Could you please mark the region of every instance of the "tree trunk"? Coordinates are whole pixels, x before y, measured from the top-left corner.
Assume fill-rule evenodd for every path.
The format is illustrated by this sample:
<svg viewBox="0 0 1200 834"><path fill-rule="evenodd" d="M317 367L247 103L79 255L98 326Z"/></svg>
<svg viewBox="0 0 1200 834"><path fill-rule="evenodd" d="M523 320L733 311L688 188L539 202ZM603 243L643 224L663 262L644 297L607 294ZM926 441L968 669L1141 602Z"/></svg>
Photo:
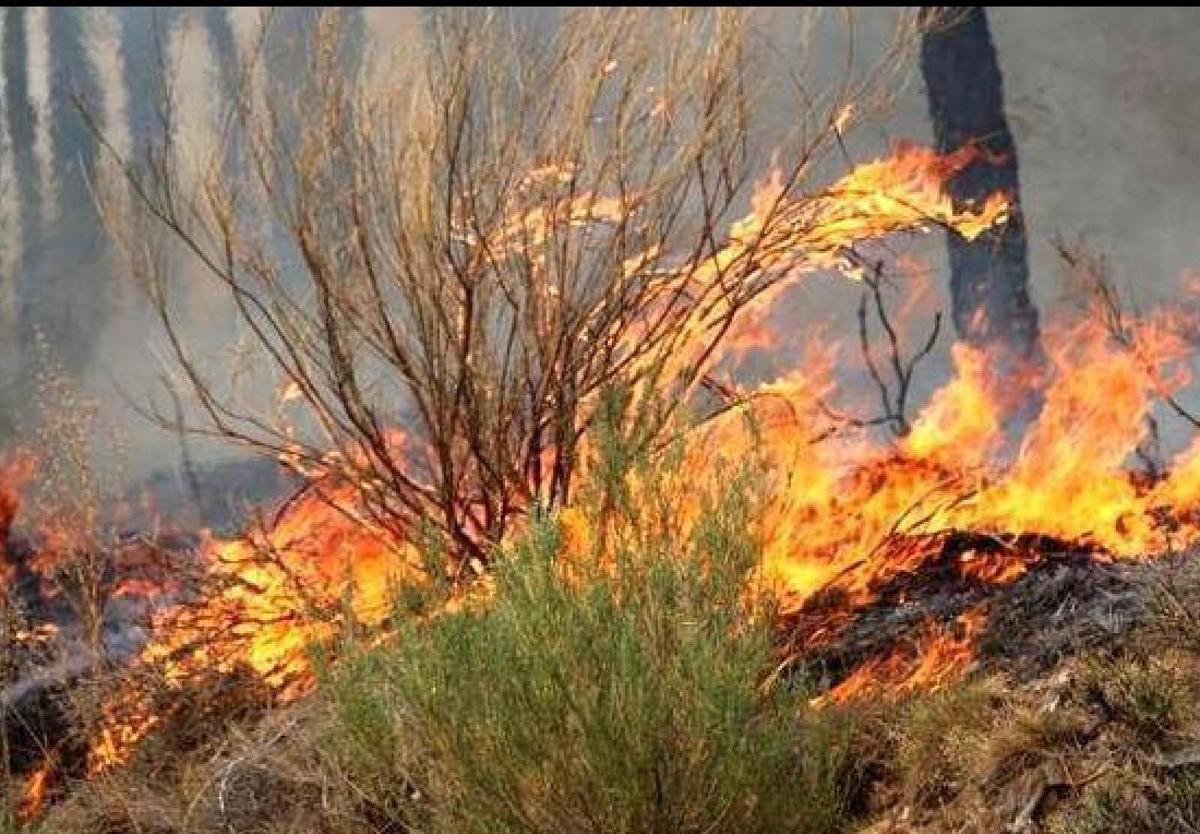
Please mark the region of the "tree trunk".
<svg viewBox="0 0 1200 834"><path fill-rule="evenodd" d="M921 63L936 142L941 153L950 152L971 141L979 144L986 153L950 183L951 194L957 199L977 201L998 190L1009 194L1013 202L1010 222L971 241L948 232L953 322L961 339L988 349L1004 369L1036 365L1041 357L1037 312L1028 294L1029 274L1024 220L1019 201L1018 162L1016 148L1004 112L1002 78L983 6L927 10L945 16L923 35Z"/></svg>

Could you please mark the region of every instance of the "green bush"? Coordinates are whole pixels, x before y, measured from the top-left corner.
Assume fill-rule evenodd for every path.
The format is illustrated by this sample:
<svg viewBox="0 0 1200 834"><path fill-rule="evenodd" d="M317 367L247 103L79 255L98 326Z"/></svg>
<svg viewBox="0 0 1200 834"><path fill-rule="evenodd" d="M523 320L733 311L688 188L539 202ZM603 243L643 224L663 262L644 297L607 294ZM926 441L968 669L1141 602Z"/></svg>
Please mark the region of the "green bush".
<svg viewBox="0 0 1200 834"><path fill-rule="evenodd" d="M770 605L748 601L746 578L758 557L749 524L755 503L742 477L719 500L699 501L682 540L655 534L684 527L664 490L670 478L643 467L632 477L623 465L621 474L599 467L619 489L597 488L584 501L611 558L579 559L562 568L562 527L552 519L538 518L523 541L496 562L494 600L480 610L444 615L419 626L403 617L396 638L338 669L329 687L337 718L326 742L349 784L387 825L444 834L546 834L644 832L695 832L740 834L837 831L845 819L843 784L852 771L849 721L811 712L797 683L767 683L773 657Z"/></svg>

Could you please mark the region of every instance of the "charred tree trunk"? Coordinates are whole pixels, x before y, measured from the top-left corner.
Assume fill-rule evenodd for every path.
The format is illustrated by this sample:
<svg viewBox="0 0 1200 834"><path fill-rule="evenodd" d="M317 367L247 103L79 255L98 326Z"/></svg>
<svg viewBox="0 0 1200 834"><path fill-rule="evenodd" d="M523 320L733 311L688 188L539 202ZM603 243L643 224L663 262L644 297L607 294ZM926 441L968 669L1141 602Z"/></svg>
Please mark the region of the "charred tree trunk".
<svg viewBox="0 0 1200 834"><path fill-rule="evenodd" d="M969 142L977 142L986 153L951 182L951 194L958 200L980 200L997 190L1009 194L1014 202L1010 222L971 241L948 232L953 322L960 337L971 343L986 347L998 358L1010 359L1001 366L1023 366L1040 361L1038 315L1028 293L1029 274L1024 220L1019 201L1018 161L1015 144L1004 113L1002 78L983 7L928 8L932 26L923 36L921 65L937 147L945 154Z"/></svg>

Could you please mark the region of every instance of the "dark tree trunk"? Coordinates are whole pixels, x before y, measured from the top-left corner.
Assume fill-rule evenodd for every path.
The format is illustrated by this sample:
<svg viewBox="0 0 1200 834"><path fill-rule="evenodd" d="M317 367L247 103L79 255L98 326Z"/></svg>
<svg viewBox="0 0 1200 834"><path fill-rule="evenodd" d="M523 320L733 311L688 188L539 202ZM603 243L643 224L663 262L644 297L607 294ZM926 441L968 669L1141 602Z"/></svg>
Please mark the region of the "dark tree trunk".
<svg viewBox="0 0 1200 834"><path fill-rule="evenodd" d="M1020 208L1017 150L1004 113L1002 78L983 6L928 10L946 16L923 35L921 63L937 147L944 154L976 141L986 153L951 182L951 193L956 199L977 201L996 191L1004 191L1014 200L1010 222L971 241L948 232L953 322L961 339L989 349L997 359L1008 358L1000 366L1024 366L1040 361L1038 314L1028 294L1029 273L1024 219Z"/></svg>

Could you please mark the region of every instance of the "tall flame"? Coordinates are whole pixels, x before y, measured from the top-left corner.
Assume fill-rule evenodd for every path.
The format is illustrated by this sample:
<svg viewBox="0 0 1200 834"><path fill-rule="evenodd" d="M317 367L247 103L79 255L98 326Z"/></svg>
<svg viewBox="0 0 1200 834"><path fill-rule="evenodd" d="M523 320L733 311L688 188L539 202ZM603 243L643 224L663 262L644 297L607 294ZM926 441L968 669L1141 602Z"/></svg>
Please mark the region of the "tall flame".
<svg viewBox="0 0 1200 834"><path fill-rule="evenodd" d="M205 596L160 615L140 662L160 670L168 686L183 686L199 675L249 669L285 701L309 689L314 678L307 647L334 638L340 629L358 625L377 626L384 620L398 583L423 581L415 547L365 517L353 485L331 486L328 478L317 480L314 491L289 507L278 521L240 541L210 541L206 546ZM685 268L684 279L695 286L722 279L727 268L740 263L739 273L776 285L818 269L856 270L854 245L885 235L945 225L970 238L1006 219L1007 199L997 194L979 208L955 206L943 189L945 180L977 157L972 147L946 157L904 144L891 157L863 165L815 197L792 198L776 176L756 189L751 213L733 225L722 248ZM765 441L776 453L775 467L789 485L765 526L772 530L771 563L799 589L826 577L850 549L845 530L821 529L809 515L836 510L847 473L824 448L798 441L790 410L809 383L798 377L762 391L754 408L780 408ZM520 214L501 227L489 244L494 252L518 246L535 263L552 227L613 223L636 208L636 197L621 201L590 193ZM124 761L137 741L161 721L147 697L134 695L108 705L109 727L92 747L90 766L96 772ZM685 326L678 359L693 362L713 318L724 311L700 306ZM907 490L892 486L877 501L872 530L877 534L910 497ZM523 188L548 188L571 177L570 169L551 165L530 173ZM738 421L714 428L730 451L748 442ZM630 258L626 268L636 271L661 260L657 251ZM775 294L763 292L755 310L766 310ZM868 482L860 481L858 491L868 499ZM801 542L811 557L793 552ZM862 530L859 545L870 540Z"/></svg>
<svg viewBox="0 0 1200 834"><path fill-rule="evenodd" d="M1177 459L1169 477L1154 486L1139 485L1126 471L1127 460L1144 437L1153 399L1188 382L1179 362L1186 344L1168 319L1152 317L1140 322L1128 344L1114 344L1100 325L1085 322L1055 329L1047 336L1048 368L1040 379L997 381L986 354L961 344L953 348L954 377L934 393L900 440L889 444L864 431L831 431L827 401L837 393L831 344L798 371L755 390L690 434L685 464L695 481L720 477L716 460L761 455L768 473L767 506L759 525L765 548L764 573L780 590L793 613L826 588L838 587L853 605L869 601L884 581L933 557L938 535L961 530L1012 542L1002 555L966 550L957 561L962 574L990 583L1012 582L1034 557L1016 543L1029 534L1076 540L1111 558L1135 558L1165 549L1164 516L1176 532L1199 533L1188 515L1200 499L1200 441ZM168 686L184 686L198 675L248 669L284 700L295 698L314 684L308 646L333 639L341 629L382 624L399 584L425 581L416 547L363 514L355 487L322 480L275 521L240 541L211 541L205 546L207 594L160 616L141 662L163 669ZM749 275L791 278L821 268L856 273L855 244L887 234L946 226L969 238L1007 220L1008 201L997 194L978 207L956 206L943 189L946 179L978 158L972 147L946 157L906 145L887 158L860 167L813 199L791 200L777 177L758 188L750 215L733 225L724 245L689 272L691 282L715 281L739 259L754 259ZM881 680L898 689L938 683L967 666L983 613L968 610L952 630L932 622L916 648L868 661L828 697L842 700ZM98 771L123 761L140 738L162 719L137 695L110 704L110 728L93 746L91 766ZM1044 405L1016 451L1010 450L1005 424L1015 407L1014 387L1038 391ZM588 194L580 204L562 207L570 224L609 222L628 207ZM548 216L533 214L513 221L492 244L537 246L543 242ZM566 510L567 547L587 550L586 534ZM696 340L704 338L709 308L688 323ZM749 319L769 309L777 291L761 293ZM569 175L552 167L531 174L531 182Z"/></svg>

